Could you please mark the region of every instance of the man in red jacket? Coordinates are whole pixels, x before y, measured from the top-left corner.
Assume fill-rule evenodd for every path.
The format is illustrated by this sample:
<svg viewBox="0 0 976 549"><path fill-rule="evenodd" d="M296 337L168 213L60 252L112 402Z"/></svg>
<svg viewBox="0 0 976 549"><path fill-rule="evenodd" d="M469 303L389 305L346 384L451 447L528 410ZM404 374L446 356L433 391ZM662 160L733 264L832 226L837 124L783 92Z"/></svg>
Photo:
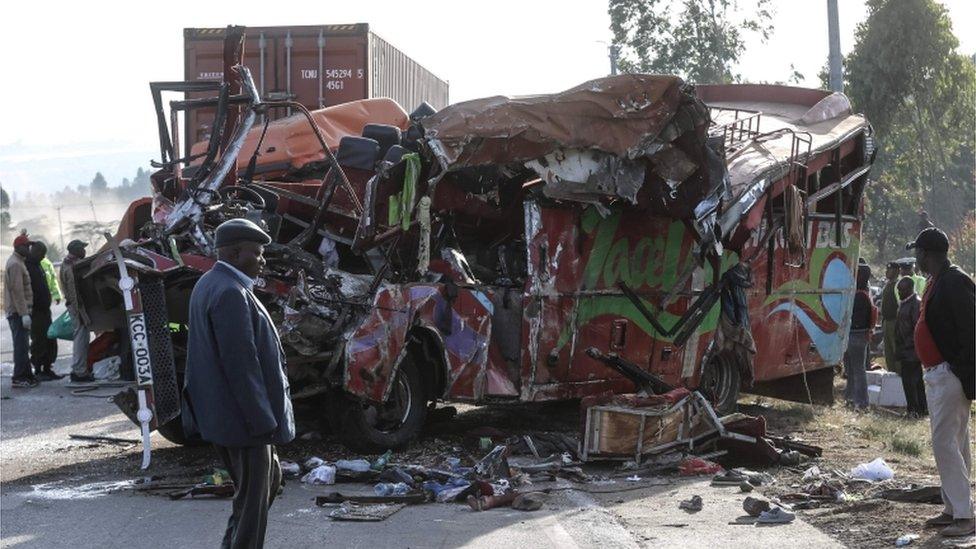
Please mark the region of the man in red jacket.
<svg viewBox="0 0 976 549"><path fill-rule="evenodd" d="M948 261L948 239L945 233L933 227L922 230L907 247L914 250L919 268L929 276L921 302L921 307L914 333L916 353L923 367L926 398L930 415L933 452L941 480L944 511L926 521L926 526L944 526L940 533L945 536L965 536L973 534L976 528L970 483L971 459L969 424L971 403L976 389L976 342L973 335L976 330L976 286L971 278Z"/></svg>

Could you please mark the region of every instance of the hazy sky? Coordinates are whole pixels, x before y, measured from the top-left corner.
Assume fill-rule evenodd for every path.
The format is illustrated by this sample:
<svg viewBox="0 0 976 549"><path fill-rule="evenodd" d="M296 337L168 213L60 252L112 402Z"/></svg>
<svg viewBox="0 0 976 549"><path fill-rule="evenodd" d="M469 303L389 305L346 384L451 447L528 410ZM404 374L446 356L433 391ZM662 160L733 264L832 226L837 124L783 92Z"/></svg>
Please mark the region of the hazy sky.
<svg viewBox="0 0 976 549"><path fill-rule="evenodd" d="M0 181L17 186L23 178L9 177L14 162L20 167L30 158L99 153L152 151L155 146L155 126L148 81L183 79L182 29L186 27L220 27L230 24L259 26L366 22L378 34L450 83L451 102L497 94L511 95L557 91L608 73L607 45L610 35L606 1L508 1L475 2L433 0L424 2L338 1L263 1L67 2L5 2L0 48L3 53L4 85L0 89L4 115L0 130ZM746 80L786 80L791 62L806 78L805 85L818 87L817 74L827 58L826 0L775 0L774 33L767 45L752 41L738 69ZM956 35L962 40L961 51L971 54L976 50L976 1L947 0ZM840 0L841 46L845 53L852 47L854 26L866 16L862 0Z"/></svg>

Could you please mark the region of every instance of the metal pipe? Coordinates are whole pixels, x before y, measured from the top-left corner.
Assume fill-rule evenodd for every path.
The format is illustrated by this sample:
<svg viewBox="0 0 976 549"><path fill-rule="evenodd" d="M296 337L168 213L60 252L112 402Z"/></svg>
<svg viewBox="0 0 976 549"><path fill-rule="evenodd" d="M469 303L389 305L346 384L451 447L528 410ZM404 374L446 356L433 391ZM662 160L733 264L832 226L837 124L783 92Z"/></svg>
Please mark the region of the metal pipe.
<svg viewBox="0 0 976 549"><path fill-rule="evenodd" d="M829 80L830 90L834 92L843 92L842 58L840 48L839 24L838 5L837 0L827 0L828 24L829 52Z"/></svg>
<svg viewBox="0 0 976 549"><path fill-rule="evenodd" d="M293 44L293 40L289 31L286 35L285 43L286 49L286 91L289 101L291 98L291 52ZM292 113L291 107L287 107L287 114L289 117Z"/></svg>
<svg viewBox="0 0 976 549"><path fill-rule="evenodd" d="M265 63L266 41L264 33L260 33L258 42L259 48L259 91L263 97L265 93ZM263 123L267 115L263 113L260 117L260 121Z"/></svg>
<svg viewBox="0 0 976 549"><path fill-rule="evenodd" d="M324 71L324 59L325 39L323 31L320 29L317 43L318 49L318 107L322 108L325 106L323 89Z"/></svg>
<svg viewBox="0 0 976 549"><path fill-rule="evenodd" d="M295 108L305 115L315 135L326 155L332 168L337 171L340 176L343 185L355 207L358 215L362 215L364 210L363 206L355 192L345 173L338 164L337 160L325 141L311 114L305 106L299 103L292 101L275 101L273 102L264 102L263 105L271 108L280 107Z"/></svg>
<svg viewBox="0 0 976 549"><path fill-rule="evenodd" d="M171 108L170 113L171 138L174 150L179 150L180 146L179 139L179 120L178 116L179 110ZM182 163L178 162L173 164L173 175L178 181L181 176L182 170Z"/></svg>

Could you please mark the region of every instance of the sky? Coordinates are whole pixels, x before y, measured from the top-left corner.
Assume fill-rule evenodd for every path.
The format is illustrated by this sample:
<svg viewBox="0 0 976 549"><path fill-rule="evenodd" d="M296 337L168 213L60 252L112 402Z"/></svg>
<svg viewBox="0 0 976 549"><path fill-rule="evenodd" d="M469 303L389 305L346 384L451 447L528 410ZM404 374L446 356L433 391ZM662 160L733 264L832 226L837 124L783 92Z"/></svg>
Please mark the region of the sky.
<svg viewBox="0 0 976 549"><path fill-rule="evenodd" d="M451 102L498 94L507 95L555 92L608 73L609 18L606 0L557 1L539 0L477 2L433 0L418 2L360 0L353 2L294 1L278 4L247 0L169 1L161 3L38 0L5 4L0 46L5 84L0 90L4 113L0 131L0 180L9 191L53 190L88 182L100 168L113 186L159 153L148 81L183 79L183 27L304 25L367 22L373 31L449 83ZM774 32L767 44L751 38L737 70L747 81L786 81L792 64L805 78L801 85L819 87L817 76L827 57L826 0L774 0ZM964 54L976 53L976 3L971 0L945 0ZM840 0L841 50L846 54L852 48L855 25L865 17L864 0Z"/></svg>

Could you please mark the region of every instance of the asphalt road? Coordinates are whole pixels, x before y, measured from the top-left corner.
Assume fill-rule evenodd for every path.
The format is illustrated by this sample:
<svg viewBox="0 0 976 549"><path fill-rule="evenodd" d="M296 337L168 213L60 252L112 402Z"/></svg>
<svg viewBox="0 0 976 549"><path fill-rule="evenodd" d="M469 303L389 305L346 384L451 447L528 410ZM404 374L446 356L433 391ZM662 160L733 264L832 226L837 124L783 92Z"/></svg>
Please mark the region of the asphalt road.
<svg viewBox="0 0 976 549"><path fill-rule="evenodd" d="M344 484L338 487L310 487L291 480L270 511L267 547L489 547L713 547L837 547L836 541L802 521L775 527L728 525L743 513L737 488L711 488L706 481L655 478L635 482L619 481L577 484L561 481L542 510L528 513L505 508L475 514L462 504L430 504L408 507L380 523L335 522L328 518L329 509L314 506L314 496L338 489L345 493L371 493L371 486ZM134 491L128 484L148 474L139 470L139 447L89 443L68 438L73 433L139 438L137 429L105 399L74 396L63 382L50 382L31 390L11 390L8 373L0 384L0 548L66 548L217 547L230 509L230 500L171 500ZM156 437L151 475L200 475L214 463L208 448L183 449ZM679 500L700 494L706 502L702 511L691 515L678 509ZM63 373L68 367L63 359L56 368Z"/></svg>
<svg viewBox="0 0 976 549"><path fill-rule="evenodd" d="M5 317L0 322L0 363L5 363L12 362L13 358L9 323ZM68 357L71 353L71 342L67 341L59 340L59 357ZM63 303L59 305L52 305L51 311L52 313L52 319L55 319L63 313L66 309Z"/></svg>

